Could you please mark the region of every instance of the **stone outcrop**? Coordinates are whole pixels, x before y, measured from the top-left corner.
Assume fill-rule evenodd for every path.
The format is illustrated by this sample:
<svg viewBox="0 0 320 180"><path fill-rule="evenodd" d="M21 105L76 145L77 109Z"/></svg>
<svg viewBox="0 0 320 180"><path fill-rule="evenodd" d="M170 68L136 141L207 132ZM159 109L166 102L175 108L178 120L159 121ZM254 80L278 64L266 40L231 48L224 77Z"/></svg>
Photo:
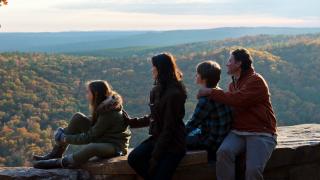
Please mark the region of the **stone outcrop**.
<svg viewBox="0 0 320 180"><path fill-rule="evenodd" d="M264 174L265 180L320 180L320 124L305 124L303 125L279 127L278 132L278 145L267 165ZM126 160L126 157L118 157L110 159L92 161L86 164L80 169L64 169L42 170L26 167L4 167L0 168L0 179L85 179L96 179L119 180L135 180L140 179L129 166ZM207 155L205 151L191 151L184 158L176 172L174 178L176 180L192 180L196 179L201 180L215 180L215 164L207 164ZM244 167L240 165L240 169Z"/></svg>
<svg viewBox="0 0 320 180"><path fill-rule="evenodd" d="M278 144L276 149L273 153L271 158L268 163L266 168L264 174L265 179L276 180L286 180L284 179L293 180L320 180L320 124L303 124L303 125L280 127L279 130Z"/></svg>

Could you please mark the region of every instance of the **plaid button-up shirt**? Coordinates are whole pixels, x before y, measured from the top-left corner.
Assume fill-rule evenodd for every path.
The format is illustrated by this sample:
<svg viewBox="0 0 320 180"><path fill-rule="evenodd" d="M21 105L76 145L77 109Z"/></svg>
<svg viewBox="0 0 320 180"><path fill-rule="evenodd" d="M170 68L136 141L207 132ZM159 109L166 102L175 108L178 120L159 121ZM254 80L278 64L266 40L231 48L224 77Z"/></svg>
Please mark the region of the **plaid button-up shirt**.
<svg viewBox="0 0 320 180"><path fill-rule="evenodd" d="M230 130L232 121L232 112L230 107L224 104L219 103L209 99L205 97L201 97L198 101L197 105L191 119L187 122L186 127L188 134L196 129L200 129L199 139L201 140L203 145L209 148L218 148Z"/></svg>

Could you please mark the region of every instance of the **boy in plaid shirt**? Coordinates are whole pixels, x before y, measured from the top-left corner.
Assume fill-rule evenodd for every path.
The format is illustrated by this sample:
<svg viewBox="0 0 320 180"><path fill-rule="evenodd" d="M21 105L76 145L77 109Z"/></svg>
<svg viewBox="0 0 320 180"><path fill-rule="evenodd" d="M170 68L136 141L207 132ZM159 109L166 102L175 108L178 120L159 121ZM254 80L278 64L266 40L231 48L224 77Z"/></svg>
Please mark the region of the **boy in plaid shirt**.
<svg viewBox="0 0 320 180"><path fill-rule="evenodd" d="M197 150L204 149L208 151L208 160L210 161L215 160L215 154L217 150L221 144L223 140L228 133L231 127L232 117L232 112L230 108L224 104L219 103L209 99L206 97L201 97L199 99L194 112L191 119L187 122L186 126L187 134L186 140L187 144L187 148L190 150ZM220 79L221 70L220 66L217 62L211 61L206 61L197 65L196 83L201 86L209 88L216 88Z"/></svg>

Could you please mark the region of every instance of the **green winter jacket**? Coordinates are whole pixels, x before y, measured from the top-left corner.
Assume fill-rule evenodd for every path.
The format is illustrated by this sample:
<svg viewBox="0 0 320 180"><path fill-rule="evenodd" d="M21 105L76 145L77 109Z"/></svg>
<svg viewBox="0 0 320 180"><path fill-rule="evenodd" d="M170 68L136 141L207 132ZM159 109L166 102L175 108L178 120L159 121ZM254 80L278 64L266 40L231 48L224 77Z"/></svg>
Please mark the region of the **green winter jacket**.
<svg viewBox="0 0 320 180"><path fill-rule="evenodd" d="M79 145L81 144L98 143L111 143L115 145L119 151L121 151L126 154L128 149L129 144L129 140L131 136L131 133L127 125L124 121L122 113L122 105L118 103L117 97L113 96L108 98L98 106L97 110L98 114L96 123L90 127L88 131L83 133L70 135L66 135L66 142L70 144L75 144Z"/></svg>

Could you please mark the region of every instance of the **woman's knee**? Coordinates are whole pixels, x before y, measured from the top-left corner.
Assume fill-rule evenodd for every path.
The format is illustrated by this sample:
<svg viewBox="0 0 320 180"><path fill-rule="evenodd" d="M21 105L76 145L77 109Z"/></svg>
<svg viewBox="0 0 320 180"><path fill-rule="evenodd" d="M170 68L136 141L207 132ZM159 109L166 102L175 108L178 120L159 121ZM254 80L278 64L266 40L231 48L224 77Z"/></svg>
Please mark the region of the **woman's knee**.
<svg viewBox="0 0 320 180"><path fill-rule="evenodd" d="M78 112L74 114L71 119L71 122L79 122L88 121L89 120L83 113L79 112Z"/></svg>
<svg viewBox="0 0 320 180"><path fill-rule="evenodd" d="M134 166L139 159L138 156L139 156L137 152L134 150L133 150L129 153L128 158L128 163L131 167Z"/></svg>
<svg viewBox="0 0 320 180"><path fill-rule="evenodd" d="M151 142L145 141L131 151L128 156L128 161L129 165L134 166L138 164L143 164L149 161L151 157L152 152L154 147L153 146Z"/></svg>
<svg viewBox="0 0 320 180"><path fill-rule="evenodd" d="M72 134L79 133L87 131L90 127L91 121L90 123L90 119L83 114L79 112L76 112L72 117L68 125L69 126L65 128L65 132L68 134Z"/></svg>
<svg viewBox="0 0 320 180"><path fill-rule="evenodd" d="M140 148L136 148L134 149L129 153L128 158L128 163L132 166L134 166L135 164L144 163L142 162L147 161L149 160L148 157L149 156L146 152L142 151L141 150Z"/></svg>

